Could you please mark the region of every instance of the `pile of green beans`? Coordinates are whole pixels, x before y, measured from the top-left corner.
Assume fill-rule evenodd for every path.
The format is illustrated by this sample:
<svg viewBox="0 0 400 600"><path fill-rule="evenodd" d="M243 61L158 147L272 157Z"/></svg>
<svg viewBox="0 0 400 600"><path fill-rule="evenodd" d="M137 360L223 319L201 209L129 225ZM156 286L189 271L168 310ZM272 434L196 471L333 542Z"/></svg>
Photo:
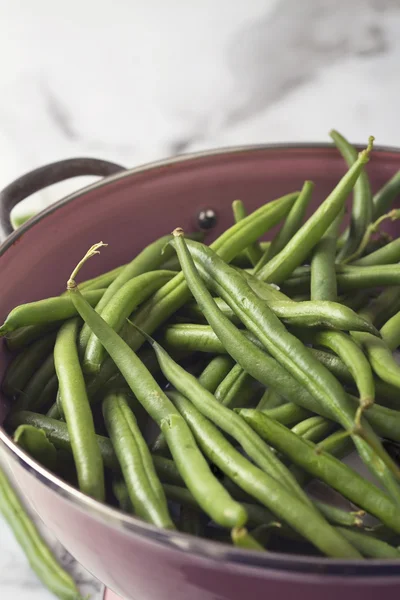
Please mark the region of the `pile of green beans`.
<svg viewBox="0 0 400 600"><path fill-rule="evenodd" d="M78 285L75 280L87 261L106 244L95 244L73 270L64 294L15 307L4 319L0 332L13 356L2 383L3 393L11 399L6 428L23 450L83 492L157 526L232 543L243 549L277 551L291 539L333 558L400 558L400 465L388 450L400 443L400 369L393 355L400 343L400 239L388 239L377 249L372 234L377 223L384 226L400 193L400 177L398 173L373 197L365 167L372 150L372 140L360 155L342 135L332 131L332 138L349 169L314 213L305 218L315 188L312 182L247 214L244 201L233 201L233 225L209 246L179 228L146 247L128 263ZM305 485L315 478L350 502L348 511L314 497ZM369 482L340 459L356 450L377 483ZM349 229L344 228L345 204L351 190L353 194ZM373 535L364 525L364 516L372 516L380 522ZM269 244L260 239L278 223L281 228Z"/></svg>

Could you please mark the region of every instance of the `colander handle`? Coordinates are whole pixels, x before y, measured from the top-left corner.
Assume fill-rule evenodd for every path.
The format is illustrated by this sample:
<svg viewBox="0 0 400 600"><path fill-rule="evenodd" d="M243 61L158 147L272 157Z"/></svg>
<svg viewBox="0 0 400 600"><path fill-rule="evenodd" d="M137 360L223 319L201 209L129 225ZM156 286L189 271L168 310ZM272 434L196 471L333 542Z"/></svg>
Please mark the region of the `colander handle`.
<svg viewBox="0 0 400 600"><path fill-rule="evenodd" d="M103 160L89 158L74 158L60 161L49 164L31 171L23 175L10 184L0 192L0 241L13 232L13 228L10 217L12 209L20 202L31 195L53 184L69 179L80 176L95 176L106 177L124 170L123 166Z"/></svg>

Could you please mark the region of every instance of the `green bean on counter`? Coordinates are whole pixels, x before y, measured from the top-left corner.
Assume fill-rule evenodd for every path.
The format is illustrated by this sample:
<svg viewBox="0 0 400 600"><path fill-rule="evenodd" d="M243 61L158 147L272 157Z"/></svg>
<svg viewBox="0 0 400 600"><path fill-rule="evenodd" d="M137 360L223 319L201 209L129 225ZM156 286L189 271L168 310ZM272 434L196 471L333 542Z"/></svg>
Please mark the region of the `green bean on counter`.
<svg viewBox="0 0 400 600"><path fill-rule="evenodd" d="M122 265L77 285L83 266L107 244L95 243L72 271L64 294L21 304L2 316L1 332L10 361L0 386L10 403L4 426L17 445L43 467L91 497L155 526L234 545L241 551L281 551L290 546L332 558L399 560L400 533L400 367L395 354L400 345L400 239L385 233L386 224L399 218L400 171L372 196L366 166L372 153L373 137L360 154L341 134L333 130L330 137L349 168L313 213L314 183L306 180L300 191L291 192L247 214L252 198L232 199L233 223L208 246L199 232L186 236L180 227L153 241ZM0 471L0 508L11 522L36 572L60 598L81 598L72 581L55 562ZM371 481L346 464L345 458L354 451L372 474ZM327 502L321 502L317 482L332 493ZM345 203L353 193L349 228L345 219ZM263 240L278 225L271 242ZM378 523L369 529L371 517Z"/></svg>

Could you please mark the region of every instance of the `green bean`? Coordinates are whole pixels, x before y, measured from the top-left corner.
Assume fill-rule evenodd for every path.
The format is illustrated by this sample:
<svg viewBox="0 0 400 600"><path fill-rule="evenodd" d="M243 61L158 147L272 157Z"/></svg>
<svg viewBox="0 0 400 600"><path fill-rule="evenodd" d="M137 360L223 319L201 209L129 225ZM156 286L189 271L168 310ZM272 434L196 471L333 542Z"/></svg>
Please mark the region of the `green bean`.
<svg viewBox="0 0 400 600"><path fill-rule="evenodd" d="M198 442L206 456L223 472L236 482L241 488L285 521L329 556L359 556L351 547L343 546L342 541L338 535L327 523L318 512L292 494L282 483L258 468L235 449L212 423L198 411L192 403L179 393L170 391L169 395L191 428Z"/></svg>
<svg viewBox="0 0 400 600"><path fill-rule="evenodd" d="M216 240L209 246L228 262L251 243L263 235L283 218L290 209L298 194L297 192L282 197L263 206L238 223L228 229ZM183 274L179 273L171 281L166 284L138 310L133 321L142 329L151 333L163 323L180 308L181 308L190 297L190 292L187 287ZM104 363L101 372L89 386L90 394L101 388L104 384L115 372L115 365L111 359ZM132 349L137 350L143 342L142 336L132 327L127 327L120 333L126 342Z"/></svg>
<svg viewBox="0 0 400 600"><path fill-rule="evenodd" d="M400 266L388 264L386 265L368 266L336 265L336 276L338 289L340 293L361 289L400 285ZM292 295L302 293L308 293L310 286L310 267L301 267L294 276L286 280L282 285L284 292Z"/></svg>
<svg viewBox="0 0 400 600"><path fill-rule="evenodd" d="M55 374L54 358L53 354L50 354L36 371L20 394L19 397L12 407L13 410L26 410L24 409L34 410L38 408L38 401L42 392L49 381Z"/></svg>
<svg viewBox="0 0 400 600"><path fill-rule="evenodd" d="M81 291L96 290L96 289L107 288L116 278L122 271L126 267L126 263L95 277L91 279L83 281L79 284Z"/></svg>
<svg viewBox="0 0 400 600"><path fill-rule="evenodd" d="M129 280L116 290L105 306L101 310L97 306L96 310L100 313L102 317L114 330L118 332L134 309L144 301L148 299L154 292L167 282L170 281L175 274L170 271L159 270L138 275ZM90 335L86 347L83 364L84 370L88 373L97 373L100 369L102 363L106 354L104 348L96 336Z"/></svg>
<svg viewBox="0 0 400 600"><path fill-rule="evenodd" d="M400 387L400 367L395 360L390 349L382 339L367 333L356 332L352 332L353 337L362 347L366 353L373 370L382 380L397 387Z"/></svg>
<svg viewBox="0 0 400 600"><path fill-rule="evenodd" d="M311 284L310 288L312 301L337 301L337 287L335 266L337 239L342 216L342 210L329 227L315 247L313 251L311 263Z"/></svg>
<svg viewBox="0 0 400 600"><path fill-rule="evenodd" d="M227 350L209 325L189 324L184 324L176 324L168 325L163 331L159 339L169 350L176 350L188 352L195 351L216 354L226 354ZM255 344L262 348L261 343L256 339L254 335L249 332L243 331L243 335L246 339L250 340Z"/></svg>
<svg viewBox="0 0 400 600"><path fill-rule="evenodd" d="M289 402L274 408L263 409L262 412L277 421L285 425L294 425L310 417L311 413L307 410L291 402Z"/></svg>
<svg viewBox="0 0 400 600"><path fill-rule="evenodd" d="M299 422L291 428L291 431L304 439L314 442L319 441L329 433L331 433L335 425L330 421L320 416L311 416ZM279 422L283 422L278 420Z"/></svg>
<svg viewBox="0 0 400 600"><path fill-rule="evenodd" d="M48 381L45 385L36 402L35 403L35 411L46 411L50 410L50 406L54 404L56 400L58 389L58 379L56 373L48 380Z"/></svg>
<svg viewBox="0 0 400 600"><path fill-rule="evenodd" d="M356 384L360 397L359 402L361 409L367 408L374 402L375 396L375 386L371 367L367 359L362 351L350 337L342 332L336 331L320 331L312 336L312 341L315 345L327 347L338 355L349 370Z"/></svg>
<svg viewBox="0 0 400 600"><path fill-rule="evenodd" d="M357 249L365 231L372 219L372 194L367 173L363 170L355 183L353 191L353 198L350 228L343 236L344 244L337 255L339 261L353 253ZM358 155L357 151L341 134L334 130L331 130L330 135L340 153L346 162L350 169L358 160Z"/></svg>
<svg viewBox="0 0 400 600"><path fill-rule="evenodd" d="M319 369L320 364L303 344L296 337L289 333L268 308L255 294L239 274L204 247L203 254L207 255L207 270L213 273L214 280L218 282L218 292L231 307L240 318L243 323L252 333L258 337L265 347L304 387L309 393L336 415L344 427L350 429L354 426L353 410L349 405L343 388L326 368ZM202 309L211 325L210 314L211 309L206 309L206 295L202 289L197 290L195 280L192 274L188 272L188 262L183 253L187 247L179 231L174 240L184 273L189 278L188 283L199 304L202 302ZM218 318L219 313L217 308L214 314ZM211 308L215 306L211 299ZM371 433L366 433L368 439ZM190 248L194 246L192 241Z"/></svg>
<svg viewBox="0 0 400 600"><path fill-rule="evenodd" d="M129 496L128 489L123 479L114 479L112 483L112 487L113 493L118 502L119 508L124 512L131 514L134 512L131 500Z"/></svg>
<svg viewBox="0 0 400 600"><path fill-rule="evenodd" d="M257 542L257 540L248 532L246 528L234 528L231 532L232 541L234 545L243 548L254 551L259 551L264 552L265 550L263 546Z"/></svg>
<svg viewBox="0 0 400 600"><path fill-rule="evenodd" d="M290 365L298 375L304 375L304 381L309 384L309 388L319 392L320 402L316 401L305 387L297 385L297 389L293 390L293 383L288 376L289 372L285 368L279 369L278 363L273 361L264 353L260 354L255 345L248 341L233 324L220 313L208 291L199 277L182 235L182 230L176 230L174 242L177 248L183 271L194 296L201 307L207 319L230 354L239 364L257 380L276 389L289 399L293 399L304 407L318 414L323 406L327 412L323 415L338 421L353 433L353 440L363 461L367 464L369 468L384 484L396 501L400 502L400 487L393 477L400 478L400 469L390 457L365 419L360 420L361 428L354 429L353 407L341 386L328 370L324 370L322 379L318 374L316 380L310 380L307 363L312 366L315 375L319 372L316 364L309 360L308 350L304 347L301 354L307 358L303 365L304 374L299 366L299 358L296 351L296 364ZM270 321L272 316L266 314L264 305L255 314L250 312L249 288L243 288L240 280L240 302L233 304L233 297L237 280L230 271L231 279L223 282L233 295L226 294L225 298L248 325L255 326L257 338L263 333L263 341L287 364L291 356L285 353L285 341L289 338L287 333L281 338L282 327L274 325L271 331L261 331L260 326L267 316ZM286 349L291 354L298 346L298 339L291 336L289 345ZM214 256L211 264L214 269L220 264ZM269 335L276 345L269 344ZM241 304L244 297L246 312Z"/></svg>
<svg viewBox="0 0 400 600"><path fill-rule="evenodd" d="M54 351L54 358L56 371L59 382L59 388L62 398L62 406L67 425L71 438L71 444L78 477L79 486L82 491L102 502L105 496L103 463L96 438L92 414L86 392L85 384L79 361L77 345L76 341L80 323L78 317L65 322L58 333Z"/></svg>
<svg viewBox="0 0 400 600"><path fill-rule="evenodd" d="M45 432L30 425L25 424L19 426L16 430L13 437L15 442L36 460L46 467L53 471L56 467L57 453L55 446L48 440Z"/></svg>
<svg viewBox="0 0 400 600"><path fill-rule="evenodd" d="M400 309L400 286L395 286L393 287L389 287L383 290L377 297L372 299L370 303L359 311L360 316L374 324L375 326L379 327L388 319Z"/></svg>
<svg viewBox="0 0 400 600"><path fill-rule="evenodd" d="M400 170L391 178L385 184L374 196L372 201L373 205L373 219L375 220L388 211L391 207L392 203L400 193Z"/></svg>
<svg viewBox="0 0 400 600"><path fill-rule="evenodd" d="M56 376L57 384L55 398L54 402L51 406L46 413L46 416L53 419L58 420L62 420L63 418L59 410L56 399L58 396L58 380Z"/></svg>
<svg viewBox="0 0 400 600"><path fill-rule="evenodd" d="M281 396L274 390L271 388L267 388L264 393L257 405L257 409L259 410L272 409L280 406L285 404L285 399Z"/></svg>
<svg viewBox="0 0 400 600"><path fill-rule="evenodd" d="M257 264L254 270L255 275L264 265L281 251L300 228L302 223L308 206L310 202L313 189L313 183L306 181L297 199L293 205L286 219L270 245L263 254Z"/></svg>
<svg viewBox="0 0 400 600"><path fill-rule="evenodd" d="M389 349L392 351L396 350L400 344L400 310L388 320L386 322L383 326L380 331L383 340Z"/></svg>
<svg viewBox="0 0 400 600"><path fill-rule="evenodd" d="M348 256L341 262L346 263L352 262L364 254L367 250L372 240L373 235L380 232L381 223L390 218L393 222L399 218L400 218L400 210L392 210L392 211L380 217L375 221L368 225L358 246L354 252Z"/></svg>
<svg viewBox="0 0 400 600"><path fill-rule="evenodd" d="M383 492L352 469L324 451L317 453L314 444L297 436L280 424L258 411L243 408L239 413L263 438L275 448L290 458L295 464L300 466L332 487L356 505L362 508L367 512L374 515L396 532L400 532L400 515L397 505Z"/></svg>
<svg viewBox="0 0 400 600"><path fill-rule="evenodd" d="M365 513L364 511L350 512L345 511L339 508L323 502L313 499L315 505L320 511L327 519L331 523L337 525L341 525L347 527L362 527L363 523L362 517ZM353 545L357 547L357 543ZM362 550L358 548L360 551Z"/></svg>
<svg viewBox="0 0 400 600"><path fill-rule="evenodd" d="M275 478L281 480L286 487L301 500L307 502L308 498L290 475L286 468L264 442L258 436L254 435L250 427L244 424L243 420L234 412L225 406L219 404L214 395L204 389L194 376L186 371L168 355L164 349L147 334L143 333L152 346L157 355L162 372L171 384L191 401L201 413L238 442L249 457L262 469Z"/></svg>
<svg viewBox="0 0 400 600"><path fill-rule="evenodd" d="M73 304L68 296L58 296L25 304L19 305L10 312L0 329L0 336L4 335L21 327L43 324L46 325L50 322L54 322L63 321L74 316L77 314ZM105 289L101 289L82 293L91 305L95 306L104 293Z"/></svg>
<svg viewBox="0 0 400 600"><path fill-rule="evenodd" d="M394 441L400 442L400 412L396 410L374 403L365 414L367 419L378 435ZM352 397L354 402L358 402L357 398Z"/></svg>
<svg viewBox="0 0 400 600"><path fill-rule="evenodd" d="M254 242L245 249L245 251L253 268L257 264L261 257L262 251L258 242ZM247 212L243 203L241 200L236 200L232 203L233 215L234 213L235 224L241 221L247 216Z"/></svg>
<svg viewBox="0 0 400 600"><path fill-rule="evenodd" d="M236 364L232 368L230 372L219 385L214 394L217 401L226 406L232 408L236 406L244 407L249 403L254 394L253 378L243 370L241 366Z"/></svg>
<svg viewBox="0 0 400 600"><path fill-rule="evenodd" d="M103 402L103 412L105 423L121 468L128 491L129 496L136 514L145 520L158 526L173 529L174 525L168 511L166 497L155 470L149 450L137 424L135 417L129 407L125 397L121 394L109 393Z"/></svg>
<svg viewBox="0 0 400 600"><path fill-rule="evenodd" d="M4 472L0 469L0 510L6 520L13 531L18 542L25 553L31 567L44 585L62 600L83 600L70 575L65 572L56 560L53 554L42 538L33 522L26 512L24 507L12 487Z"/></svg>
<svg viewBox="0 0 400 600"><path fill-rule="evenodd" d="M55 322L46 324L34 325L19 328L5 336L5 341L8 348L11 351L21 350L33 342L44 336L48 333L52 332L58 329L61 323Z"/></svg>
<svg viewBox="0 0 400 600"><path fill-rule="evenodd" d="M68 282L69 292L78 311L90 328L98 337L117 366L135 396L155 422L159 425L167 440L168 446L187 487L191 491L202 508L216 522L227 527L245 524L246 514L243 508L233 500L213 475L207 463L198 448L188 426L136 354L116 332L109 327L99 314L94 311L81 295L74 281L74 277L86 260L95 253L100 245L95 245L87 254L75 269Z"/></svg>
<svg viewBox="0 0 400 600"><path fill-rule="evenodd" d="M363 170L364 165L368 162L374 139L370 138L367 149L360 153L357 159L327 198L290 240L282 250L259 271L258 278L279 284L289 276L298 265L302 264L305 259L343 208L345 201Z"/></svg>
<svg viewBox="0 0 400 600"><path fill-rule="evenodd" d="M196 322L207 322L204 316L196 302L192 302L185 305L183 312L184 316L189 318ZM236 324L240 324L240 321L230 307L226 303L225 301L217 297L214 299L218 307L230 320Z"/></svg>
<svg viewBox="0 0 400 600"><path fill-rule="evenodd" d="M344 537L355 547L360 551L363 556L380 559L400 559L400 551L387 543L378 539L358 531L356 531L342 527L337 528Z"/></svg>
<svg viewBox="0 0 400 600"><path fill-rule="evenodd" d="M356 267L369 267L379 265L387 265L396 263L400 261L400 238L399 238L390 242L381 248L354 261L351 264Z"/></svg>
<svg viewBox="0 0 400 600"><path fill-rule="evenodd" d="M160 238L146 247L130 262L120 271L116 278L112 281L96 306L96 311L101 314L103 309L114 295L123 285L134 277L156 269L165 261L167 257L174 254L168 250L165 254L163 252L170 237L167 235ZM85 324L80 334L79 345L82 356L85 352L87 344L91 335L90 329Z"/></svg>
<svg viewBox="0 0 400 600"><path fill-rule="evenodd" d="M217 356L210 361L199 377L199 383L207 390L212 393L214 393L220 384L231 370L234 365L232 360L230 357L222 355L223 356Z"/></svg>
<svg viewBox="0 0 400 600"><path fill-rule="evenodd" d="M20 353L16 357L9 365L2 383L2 391L8 396L18 398L22 391L25 387L29 380L47 356L54 346L56 335L51 333L35 342Z"/></svg>

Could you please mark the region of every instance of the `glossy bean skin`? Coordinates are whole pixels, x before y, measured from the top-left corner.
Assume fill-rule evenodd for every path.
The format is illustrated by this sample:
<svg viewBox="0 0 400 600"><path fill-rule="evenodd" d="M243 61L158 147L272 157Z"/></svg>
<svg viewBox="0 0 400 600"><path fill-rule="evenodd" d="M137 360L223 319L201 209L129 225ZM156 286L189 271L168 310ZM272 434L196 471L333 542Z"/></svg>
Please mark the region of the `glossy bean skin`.
<svg viewBox="0 0 400 600"><path fill-rule="evenodd" d="M325 377L328 371L324 372L324 385L320 380L321 390L327 391L324 386L329 378L329 389L330 401L316 402L310 391L298 383L294 398L292 388L293 382L288 379L289 371L284 368L280 369L276 360L272 368L271 359L265 353L259 354L258 348L246 339L234 325L221 314L204 284L199 284L199 277L186 244L179 229L174 240L176 245L182 268L192 293L203 311L208 321L231 356L250 374L264 384L278 390L283 395L308 409L318 414L322 408L327 412L323 415L338 421L347 429L354 432L355 414L351 402L335 378ZM363 439L356 433L352 436L362 459L373 473L383 481L386 487L399 503L400 501L400 488L394 477L400 479L400 470L384 449L379 439L365 419L360 419ZM243 312L240 303L233 304L231 293L224 298L243 320L250 316L249 324L253 326L255 315L249 311ZM273 334L277 336L279 355L285 362L290 355L285 354L281 338L276 334L281 329L274 327ZM259 321L265 316L265 310L263 306L256 316ZM234 277L226 283L226 287L234 285L236 280ZM214 270L220 264L214 259L212 263ZM259 324L256 322L257 335L260 339ZM243 297L248 300L248 287ZM290 344L289 352L293 352L294 346ZM263 344L269 339L264 335ZM299 367L298 362L295 367Z"/></svg>
<svg viewBox="0 0 400 600"><path fill-rule="evenodd" d="M315 446L312 442L303 440L291 432L282 425L270 419L261 413L250 409L242 409L240 414L253 428L278 450L289 457L294 463L300 466L338 491L355 504L378 518L396 532L400 532L400 514L397 506L387 495L374 485L363 478L354 471L326 452L316 453Z"/></svg>
<svg viewBox="0 0 400 600"><path fill-rule="evenodd" d="M27 424L20 424L14 433L13 437L14 441L37 461L50 470L56 470L57 456L57 452L55 447L48 439L44 431Z"/></svg>
<svg viewBox="0 0 400 600"><path fill-rule="evenodd" d="M254 395L254 379L249 374L244 371L240 365L234 365L229 373L219 385L214 394L217 401L227 407L234 408L237 406L244 407L249 403Z"/></svg>
<svg viewBox="0 0 400 600"><path fill-rule="evenodd" d="M223 472L231 478L245 491L298 531L328 555L343 554L351 556L359 556L358 552L354 553L353 548L343 547L341 540L334 531L319 514L292 494L278 481L251 463L231 445L216 427L196 409L194 405L178 392L171 392L170 396L174 403L187 421L204 453Z"/></svg>
<svg viewBox="0 0 400 600"><path fill-rule="evenodd" d="M174 525L170 516L164 491L156 473L149 450L137 424L136 420L123 394L110 393L103 401L103 413L107 429L120 465L128 491L129 496L136 514L145 520L161 527L174 529Z"/></svg>
<svg viewBox="0 0 400 600"><path fill-rule="evenodd" d="M281 396L274 390L271 388L267 388L258 403L256 409L261 410L270 409L278 407L286 403L285 399Z"/></svg>
<svg viewBox="0 0 400 600"><path fill-rule="evenodd" d="M312 196L313 186L312 182L306 181L298 197L292 207L287 217L282 226L274 238L270 246L265 251L257 263L253 272L256 275L264 265L281 251L300 228Z"/></svg>
<svg viewBox="0 0 400 600"><path fill-rule="evenodd" d="M45 387L53 376L55 375L55 369L53 352L45 360L42 365L38 368L26 385L16 402L12 405L12 410L37 410L40 405L42 404L41 395Z"/></svg>
<svg viewBox="0 0 400 600"><path fill-rule="evenodd" d="M400 344L400 310L388 320L383 326L380 331L383 340L389 349L392 351L396 350Z"/></svg>
<svg viewBox="0 0 400 600"><path fill-rule="evenodd" d="M368 148L360 153L356 161L350 168L334 189L314 213L291 239L281 251L258 272L258 277L263 280L279 284L289 276L297 266L302 264L305 259L343 208L346 200L369 159L369 155L372 149L372 141L371 139Z"/></svg>
<svg viewBox="0 0 400 600"><path fill-rule="evenodd" d="M28 346L33 342L37 341L47 334L57 330L59 326L59 322L49 323L50 324L32 325L19 328L14 331L7 334L4 338L8 349L13 352L18 350L22 350Z"/></svg>
<svg viewBox="0 0 400 600"><path fill-rule="evenodd" d="M147 273L143 273L129 280L118 289L114 293L102 310L98 309L102 317L117 333L125 323L130 314L144 301L148 299L155 291L174 277L175 273L171 271L158 270ZM88 373L97 373L100 369L106 353L100 342L96 336L91 335L88 340L85 352L83 366L84 370Z"/></svg>
<svg viewBox="0 0 400 600"><path fill-rule="evenodd" d="M369 266L336 265L336 276L339 293L362 289L390 286L396 286L400 285L400 265L387 265ZM310 286L310 267L301 267L294 274L294 276L286 280L282 286L284 292L290 295L308 293Z"/></svg>
<svg viewBox="0 0 400 600"><path fill-rule="evenodd" d="M326 347L334 352L338 355L349 370L355 382L360 395L360 406L367 408L374 402L375 396L375 384L371 367L365 355L351 337L342 332L334 331L322 331L312 335L312 341L314 345Z"/></svg>
<svg viewBox="0 0 400 600"><path fill-rule="evenodd" d="M340 225L342 218L342 210L314 248L311 263L311 282L310 289L312 301L337 301L337 287L335 266L337 239Z"/></svg>
<svg viewBox="0 0 400 600"><path fill-rule="evenodd" d="M308 502L308 498L289 474L287 469L260 439L252 431L237 414L225 406L219 404L214 395L204 389L195 377L183 369L179 364L174 361L160 345L146 335L157 355L161 369L169 382L173 384L176 389L187 397L201 413L238 442L250 458L261 468L275 478L280 480L295 494L304 502Z"/></svg>
<svg viewBox="0 0 400 600"><path fill-rule="evenodd" d="M338 527L339 530L345 538L359 550L363 556L378 559L400 559L400 551L386 542L365 534L361 532L347 529L343 527Z"/></svg>
<svg viewBox="0 0 400 600"><path fill-rule="evenodd" d="M351 266L374 266L388 264L394 264L400 261L400 238L397 238L380 248L375 251L360 258L351 262Z"/></svg>
<svg viewBox="0 0 400 600"><path fill-rule="evenodd" d="M282 424L287 426L290 425L292 426L303 421L304 419L308 419L312 414L311 412L297 405L292 402L289 402L273 408L259 409L265 414Z"/></svg>
<svg viewBox="0 0 400 600"><path fill-rule="evenodd" d="M394 200L399 196L400 192L400 171L398 171L391 179L387 181L383 187L374 195L372 203L373 203L373 220L377 219L384 214L388 212L391 207Z"/></svg>
<svg viewBox="0 0 400 600"><path fill-rule="evenodd" d="M157 269L166 259L171 254L168 250L166 254L162 254L170 237L167 235L160 238L149 245L145 248L131 261L124 266L107 288L101 299L96 306L96 311L100 313L117 291L127 282L134 277L147 272ZM79 345L81 355L84 355L91 333L88 327L84 325L80 334Z"/></svg>
<svg viewBox="0 0 400 600"><path fill-rule="evenodd" d="M145 366L133 351L126 343L101 317L85 300L71 278L68 284L69 292L78 311L90 328L100 340L124 377L132 392L148 413L160 427L166 438L168 446L188 489L193 493L203 510L213 518L219 524L229 527L246 523L246 514L243 508L233 500L213 475L203 456L197 447L191 432L185 422Z"/></svg>
<svg viewBox="0 0 400 600"><path fill-rule="evenodd" d="M339 261L353 253L358 247L361 241L365 231L372 219L373 207L372 195L368 175L364 169L360 174L354 186L350 228L344 235L344 244L337 255ZM332 130L330 135L349 168L357 161L358 155L357 151L339 132Z"/></svg>
<svg viewBox="0 0 400 600"><path fill-rule="evenodd" d="M51 333L38 340L18 354L8 367L2 383L2 390L8 397L18 398L31 377L53 349L56 337L56 333Z"/></svg>
<svg viewBox="0 0 400 600"><path fill-rule="evenodd" d="M292 427L291 431L302 438L313 442L317 442L326 437L335 427L334 423L320 416L311 416L298 423Z"/></svg>
<svg viewBox="0 0 400 600"><path fill-rule="evenodd" d="M265 551L264 547L260 544L257 541L247 530L246 528L234 528L231 533L232 541L235 546L242 548L255 551Z"/></svg>
<svg viewBox="0 0 400 600"><path fill-rule="evenodd" d="M232 359L229 356L223 355L214 357L200 375L199 380L200 385L211 393L214 393L220 384L229 373L234 366Z"/></svg>
<svg viewBox="0 0 400 600"><path fill-rule="evenodd" d="M4 472L0 469L0 511L12 529L16 538L26 555L30 565L44 585L58 597L62 600L83 600L71 577L62 568L42 538L33 522L26 512L24 507L12 487Z"/></svg>
<svg viewBox="0 0 400 600"><path fill-rule="evenodd" d="M59 331L54 349L54 361L59 384L59 388L62 398L63 411L71 439L71 443L80 489L85 493L103 502L105 495L103 462L96 438L92 414L86 392L85 383L78 356L77 339L80 323L78 317L65 322Z"/></svg>
<svg viewBox="0 0 400 600"><path fill-rule="evenodd" d="M245 251L252 266L255 267L262 255L262 251L260 246L258 242L254 242L248 246ZM247 215L247 212L243 203L241 200L235 200L232 204L233 213L234 215L235 223L237 223L244 219Z"/></svg>
<svg viewBox="0 0 400 600"><path fill-rule="evenodd" d="M4 323L0 328L0 337L19 328L29 326L46 325L50 322L57 322L62 321L77 315L75 308L69 296L58 296L18 306L9 313ZM84 296L91 305L95 306L104 294L104 289L84 292Z"/></svg>
<svg viewBox="0 0 400 600"><path fill-rule="evenodd" d="M287 214L299 194L295 192L286 195L263 206L238 223L229 228L210 245L225 261L229 262L250 244L262 236L279 222ZM133 322L146 332L151 333L159 327L190 299L190 293L181 272L159 290L137 311L133 318ZM89 386L90 395L94 394L114 374L116 369L113 362L110 358L104 362L101 372ZM134 350L138 350L143 342L142 336L132 327L125 327L121 334L128 345Z"/></svg>
<svg viewBox="0 0 400 600"><path fill-rule="evenodd" d="M347 527L361 527L363 523L362 518L364 511L350 512L344 511L344 510L326 503L315 500L314 502L319 509L324 515L330 523Z"/></svg>

